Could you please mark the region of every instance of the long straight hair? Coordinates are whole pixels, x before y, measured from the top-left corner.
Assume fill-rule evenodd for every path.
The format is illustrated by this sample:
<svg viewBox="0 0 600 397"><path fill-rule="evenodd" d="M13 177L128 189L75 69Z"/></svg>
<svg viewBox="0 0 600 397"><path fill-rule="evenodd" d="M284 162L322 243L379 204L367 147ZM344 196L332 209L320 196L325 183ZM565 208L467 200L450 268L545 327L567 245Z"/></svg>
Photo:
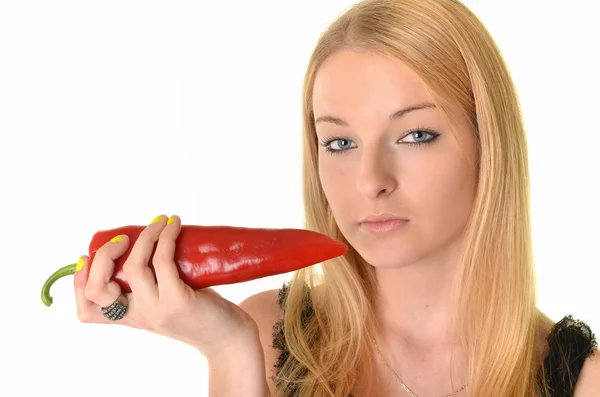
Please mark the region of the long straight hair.
<svg viewBox="0 0 600 397"><path fill-rule="evenodd" d="M464 237L465 241L454 284L454 325L458 340L467 353L469 385L464 393L475 396L532 397L547 394L541 366L539 348L540 328L547 326L549 319L537 310L535 272L530 233L530 205L527 143L515 87L499 50L485 27L472 12L457 0L368 0L356 4L343 12L319 38L306 70L303 95L303 174L306 227L348 243L337 226L321 186L318 173L318 151L312 104L313 83L320 65L334 52L345 49L374 52L395 58L411 68L431 94L449 125L453 128L449 104L444 101L442 93L454 99L471 118L478 143L476 196ZM283 320L286 343L291 354L276 379L276 396L287 396L293 388L300 397L348 397L360 376L374 369L373 348L369 342L375 335L376 280L373 267L364 262L351 246L347 255L296 272L289 287ZM306 285L312 287L319 285L319 293L306 294ZM307 303L312 303L312 317L303 316Z"/></svg>

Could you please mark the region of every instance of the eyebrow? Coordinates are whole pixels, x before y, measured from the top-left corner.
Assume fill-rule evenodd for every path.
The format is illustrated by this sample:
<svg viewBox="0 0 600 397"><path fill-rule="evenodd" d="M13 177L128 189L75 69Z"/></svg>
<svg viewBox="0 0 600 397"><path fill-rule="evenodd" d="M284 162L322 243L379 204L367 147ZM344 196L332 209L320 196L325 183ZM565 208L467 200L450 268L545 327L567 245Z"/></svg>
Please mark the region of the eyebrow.
<svg viewBox="0 0 600 397"><path fill-rule="evenodd" d="M398 119L411 112L423 109L436 108L435 104L428 102L423 103L414 105L396 111L389 116L389 120L392 121ZM340 118L327 115L323 115L325 116L320 116L315 120L315 124L322 122L327 122L346 127L350 125L345 121Z"/></svg>

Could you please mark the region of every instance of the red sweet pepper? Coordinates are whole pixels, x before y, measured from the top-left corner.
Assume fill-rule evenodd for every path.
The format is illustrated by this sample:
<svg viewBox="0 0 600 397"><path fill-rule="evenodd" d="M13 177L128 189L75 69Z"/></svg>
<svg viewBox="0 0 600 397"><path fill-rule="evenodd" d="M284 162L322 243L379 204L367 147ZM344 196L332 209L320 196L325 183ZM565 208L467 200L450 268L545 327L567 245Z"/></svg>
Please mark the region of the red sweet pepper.
<svg viewBox="0 0 600 397"><path fill-rule="evenodd" d="M348 248L345 244L320 233L303 229L265 229L227 226L208 226L182 225L176 244L174 259L181 279L194 290L218 285L238 283L297 270L345 254ZM146 226L126 226L118 228L99 231L94 234L89 246L90 265L98 249L117 235L126 234L131 240L127 251L120 257L116 259L112 279L119 284L123 292L132 292L122 268L137 239ZM76 265L70 264L60 269L50 276L42 288L42 300L48 307L53 303L49 292L51 285L61 277L74 274Z"/></svg>

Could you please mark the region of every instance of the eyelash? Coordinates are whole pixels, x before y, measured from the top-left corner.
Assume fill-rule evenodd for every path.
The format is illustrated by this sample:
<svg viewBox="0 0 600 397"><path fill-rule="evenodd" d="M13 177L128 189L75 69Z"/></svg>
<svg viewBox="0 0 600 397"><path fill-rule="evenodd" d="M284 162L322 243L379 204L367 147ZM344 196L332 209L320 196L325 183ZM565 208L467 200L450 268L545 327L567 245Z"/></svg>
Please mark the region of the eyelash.
<svg viewBox="0 0 600 397"><path fill-rule="evenodd" d="M417 127L417 128L410 130L402 139L408 136L419 132L423 132L431 136L428 140L420 142L407 142L402 144L408 145L417 146L417 147L427 145L432 143L438 138L440 134L433 131L429 129L422 127ZM333 150L329 146L331 143L337 140L346 140L350 141L352 140L343 137L337 136L332 136L324 138L320 141L320 145L324 147L327 152L331 154L340 154L350 149Z"/></svg>

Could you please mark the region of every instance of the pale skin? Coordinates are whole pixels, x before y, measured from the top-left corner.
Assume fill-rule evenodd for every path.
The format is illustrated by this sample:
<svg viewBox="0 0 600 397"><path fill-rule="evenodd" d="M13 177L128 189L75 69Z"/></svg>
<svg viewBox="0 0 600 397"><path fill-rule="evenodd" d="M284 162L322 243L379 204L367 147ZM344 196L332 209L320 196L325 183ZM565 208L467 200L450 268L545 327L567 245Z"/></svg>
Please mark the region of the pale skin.
<svg viewBox="0 0 600 397"><path fill-rule="evenodd" d="M453 363L449 359L449 283L458 259L458 249L462 243L461 234L469 215L476 187L474 163L476 139L466 116L455 106L452 116L458 127L456 139L437 109L431 107L410 111L391 121L390 116L399 110L433 100L409 69L397 61L370 53L343 51L332 55L317 73L313 98L315 117L330 116L340 120L316 122L318 141L335 136L340 138L327 146L343 151L333 155L319 146L319 176L337 223L348 240L376 270L383 304L376 314L380 324L379 343L394 369L418 396L441 396L452 392L449 375L450 365L455 369L455 389L465 383L463 353L457 349ZM233 375L248 387L234 387L231 393L242 391L247 395L265 396L274 386L270 377L279 354L272 346L272 327L281 315L277 302L277 290L264 291L248 298L237 306L210 290L192 291L178 278L172 257L174 244L182 221L177 216L169 226L165 215L158 223L149 225L138 241L125 268L134 293L125 296L131 307L121 324L143 329L183 341L198 349L207 357L211 371L224 371L211 377L215 395L235 395L225 392ZM126 237L122 243L108 243L97 255L91 272L84 255L85 267L75 274L75 291L79 318L85 322L109 323L100 315L100 307L110 305L119 292L117 283L108 283L114 260L125 251L129 242ZM374 236L360 228L360 220L367 215L389 212L410 219L405 227L387 235ZM576 388L575 397L600 397L600 353L586 360ZM373 390L354 390L355 397L407 395L379 359L376 373L363 375L379 380ZM237 360L250 377L267 378L257 382L239 379L240 371L224 372ZM158 282L154 281L146 266L154 243L158 243L154 261ZM248 356L249 344L256 343L258 356ZM427 141L437 136L430 144L411 146L409 142ZM248 371L253 362L260 366L260 371ZM231 363L215 359L231 356ZM418 127L427 128L424 132L414 131ZM549 330L541 330L544 337Z"/></svg>
<svg viewBox="0 0 600 397"><path fill-rule="evenodd" d="M391 121L389 117L400 110L433 103L432 98L410 70L398 62L373 54L344 51L331 56L317 74L313 97L317 136L322 141L332 136L343 138L328 145L339 152L332 154L320 146L319 157L320 179L338 225L346 238L376 270L383 302L377 315L380 323L381 349L389 355L391 365L409 387L422 396L446 395L452 391L448 371L451 365L456 369L455 389L466 383L463 358L459 349L454 363L450 363L449 322L450 284L462 242L461 233L467 222L474 197L476 184L476 139L466 114L455 109L453 117L458 127L456 140L439 111L433 106L412 110ZM361 228L360 220L369 215L389 212L409 220L405 227L385 235L374 235ZM377 393L383 395L402 391L400 384L393 380ZM343 122L319 121L322 116L331 116ZM382 367L381 375L390 380L389 371ZM424 142L420 147L409 143Z"/></svg>

